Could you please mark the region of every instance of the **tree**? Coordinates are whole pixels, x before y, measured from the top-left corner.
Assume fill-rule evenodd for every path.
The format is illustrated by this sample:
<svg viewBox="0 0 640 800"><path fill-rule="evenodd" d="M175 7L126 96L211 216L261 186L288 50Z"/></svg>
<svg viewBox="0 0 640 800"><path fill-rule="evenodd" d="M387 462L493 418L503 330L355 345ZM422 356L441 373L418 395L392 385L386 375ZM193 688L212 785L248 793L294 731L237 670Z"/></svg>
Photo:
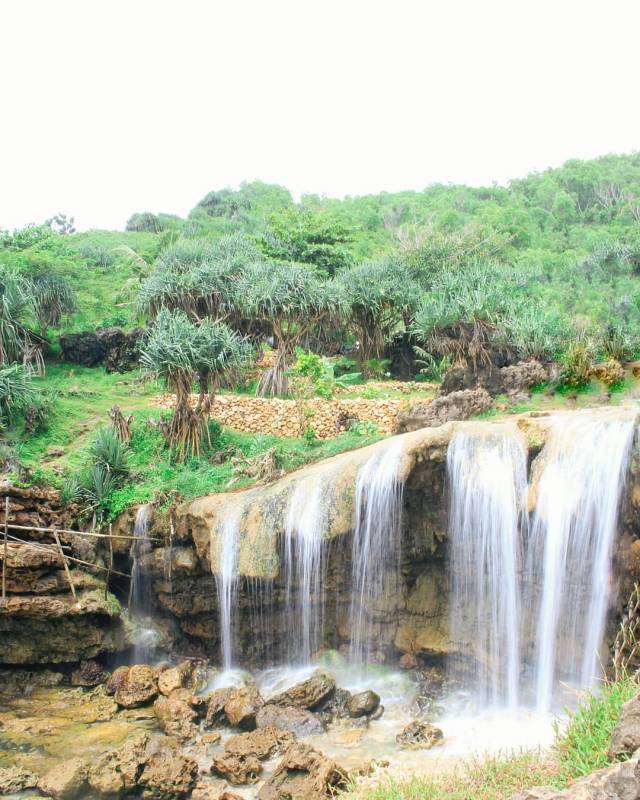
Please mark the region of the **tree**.
<svg viewBox="0 0 640 800"><path fill-rule="evenodd" d="M75 223L74 217L68 217L66 214L58 213L51 218L46 220L45 224L54 232L63 235L68 235L76 232L74 221Z"/></svg>
<svg viewBox="0 0 640 800"><path fill-rule="evenodd" d="M335 280L338 293L342 299L347 325L351 327L358 341L358 352L361 362L373 358L380 358L383 354L385 346L394 332L409 321L412 312L419 300L420 288L407 264L398 258L378 261L364 262L342 271Z"/></svg>
<svg viewBox="0 0 640 800"><path fill-rule="evenodd" d="M27 326L29 318L33 316L34 310L34 293L32 283L14 270L0 264L0 365L6 365L16 362L21 362L26 364L38 359L33 347L33 338Z"/></svg>
<svg viewBox="0 0 640 800"><path fill-rule="evenodd" d="M162 379L169 390L175 394L175 406L165 434L171 454L182 460L190 456L199 457L203 439L209 442L207 421L218 379L228 369L243 362L247 354L245 343L238 335L222 323L206 319L199 324L192 322L183 310L162 309L158 314L150 336L141 354L141 363L149 374ZM190 397L195 380L199 383L200 394L196 405L192 406Z"/></svg>
<svg viewBox="0 0 640 800"><path fill-rule="evenodd" d="M415 314L412 326L412 333L425 344L427 351L448 357L455 363L465 363L470 360L476 368L479 362L488 364L490 360L489 348L496 332L511 309L519 288L513 274L501 266L489 263L479 262L468 267L464 270L449 270L440 274L433 283L431 290L424 295Z"/></svg>
<svg viewBox="0 0 640 800"><path fill-rule="evenodd" d="M31 281L34 313L40 327L41 335L46 337L47 327L59 328L64 314L71 313L75 307L74 291L71 285L64 277L57 273L48 271L36 274Z"/></svg>
<svg viewBox="0 0 640 800"><path fill-rule="evenodd" d="M154 316L163 308L180 308L197 320L208 316L221 319L234 312L236 305L236 288L242 272L247 266L261 258L255 247L244 235L231 235L215 240L205 238L181 239L161 252L154 265L154 269L141 286L139 303L142 310Z"/></svg>
<svg viewBox="0 0 640 800"><path fill-rule="evenodd" d="M268 228L262 239L262 250L271 258L313 265L326 275L333 275L338 271L351 263L351 257L346 246L351 242L351 235L347 228L334 218L324 213L315 213L308 209L297 207L288 207L272 215Z"/></svg>
<svg viewBox="0 0 640 800"><path fill-rule="evenodd" d="M246 270L238 286L238 304L243 314L254 321L268 326L273 335L277 352L275 367L264 372L258 387L258 394L276 396L286 394L288 390L287 365L294 353L295 347L311 328L327 316L331 310L338 311L338 297L327 284L323 283L311 268L303 265L276 262L272 263L255 263Z"/></svg>

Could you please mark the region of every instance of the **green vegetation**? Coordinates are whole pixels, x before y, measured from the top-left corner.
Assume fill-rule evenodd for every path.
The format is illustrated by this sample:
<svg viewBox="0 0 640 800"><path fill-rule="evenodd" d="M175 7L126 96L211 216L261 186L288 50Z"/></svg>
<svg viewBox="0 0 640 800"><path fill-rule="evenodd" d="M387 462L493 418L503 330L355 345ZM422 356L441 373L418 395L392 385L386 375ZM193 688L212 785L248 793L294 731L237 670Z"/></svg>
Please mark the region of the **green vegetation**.
<svg viewBox="0 0 640 800"><path fill-rule="evenodd" d="M286 188L255 182L209 192L185 218L142 210L127 221L125 231L76 231L72 219L63 215L12 232L0 231L0 365L3 369L3 453L11 445L26 470L31 479L76 480L76 490L96 489L95 514L108 513L128 495L166 491L158 473L186 494L190 485L223 487L232 477L232 458L256 458L226 430L213 439L208 417L214 393L226 389L306 400L314 396L327 398L360 381L359 397L407 396L365 381L385 381L393 369L393 347L399 342L415 351L415 378L440 381L449 367L464 361L479 369L497 356L556 361L555 380L527 402L498 399L491 413L512 412L555 404L588 402L604 385L612 403L621 401L635 382L617 364L640 356L640 154L568 163L499 187L431 186L424 190L336 200L307 195L295 204ZM147 325L141 356L141 367L175 396L172 412L157 413L159 385L129 374L126 384L98 369L67 368L56 364L60 333ZM119 478L88 460L85 451L113 404L134 415L134 434L127 450L132 473ZM160 447L152 473L136 460L136 447L147 448L146 435ZM309 423L296 447L316 458L324 452ZM260 373L245 363L249 351L259 356L270 346L276 350L273 363ZM607 375L596 385L592 366L611 361ZM48 468L48 448L65 448L54 470ZM143 413L154 420L152 432L141 433Z"/></svg>
<svg viewBox="0 0 640 800"><path fill-rule="evenodd" d="M589 695L577 710L568 712L568 718L563 726L558 727L554 746L549 752L537 751L514 752L508 755L467 761L452 772L428 776L416 775L407 780L386 779L373 787L366 783L354 786L351 796L363 800L509 800L514 794L536 785L549 785L562 789L591 771L610 765L613 761L607 753L613 729L619 718L622 705L639 691L637 680L626 677L618 681L604 684L600 692Z"/></svg>

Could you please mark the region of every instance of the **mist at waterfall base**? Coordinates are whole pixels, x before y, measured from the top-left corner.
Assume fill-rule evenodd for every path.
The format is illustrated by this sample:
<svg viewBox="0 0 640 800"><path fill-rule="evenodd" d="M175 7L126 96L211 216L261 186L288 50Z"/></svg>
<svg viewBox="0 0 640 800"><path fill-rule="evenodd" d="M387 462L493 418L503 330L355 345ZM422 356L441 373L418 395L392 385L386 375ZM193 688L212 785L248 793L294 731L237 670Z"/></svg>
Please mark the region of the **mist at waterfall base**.
<svg viewBox="0 0 640 800"><path fill-rule="evenodd" d="M528 485L527 447L516 423L464 424L451 440L447 453L451 655L448 662L449 691L438 700L439 714L433 721L444 731L445 745L418 756L438 761L463 754L544 746L552 742L554 716L578 700L580 691L595 687L600 677L600 653L609 604L611 560L620 504L635 430L636 411L607 410L558 414L551 422L547 443L535 460ZM340 686L354 691L369 688L380 694L386 713L365 731L357 748L342 743L340 730L323 735L321 749L346 761L361 755L384 757L394 750L394 763L413 765L417 755L395 750L395 735L415 717L417 684L409 673L370 664L373 632L370 611L384 592L387 598L400 588L403 437L395 437L376 449L359 468L354 489L354 531L351 547L350 647L347 657L335 657L328 666ZM255 679L266 696L285 689L310 674L313 654L321 650L323 639L326 491L331 475L315 480L303 477L292 491L283 521L282 564L287 587L286 610L290 634L279 666L262 671ZM233 655L234 594L237 586L237 554L241 513L236 507L225 521L220 542L218 590L221 613L222 662L228 671L216 677L216 685L226 685L241 677ZM531 498L535 500L531 516L526 509Z"/></svg>

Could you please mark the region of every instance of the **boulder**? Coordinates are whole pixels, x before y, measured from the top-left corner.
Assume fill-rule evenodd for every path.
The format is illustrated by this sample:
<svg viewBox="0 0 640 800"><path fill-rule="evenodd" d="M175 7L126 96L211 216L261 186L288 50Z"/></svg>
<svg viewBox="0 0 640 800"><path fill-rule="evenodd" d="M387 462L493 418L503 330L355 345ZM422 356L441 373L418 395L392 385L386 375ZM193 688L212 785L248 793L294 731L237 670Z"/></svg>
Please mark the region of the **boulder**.
<svg viewBox="0 0 640 800"><path fill-rule="evenodd" d="M61 800L74 800L86 786L88 768L86 763L78 758L72 758L55 766L38 781L38 789L45 795Z"/></svg>
<svg viewBox="0 0 640 800"><path fill-rule="evenodd" d="M38 783L38 777L24 768L16 766L0 768L0 796L12 794L28 789L36 787Z"/></svg>
<svg viewBox="0 0 640 800"><path fill-rule="evenodd" d="M258 794L259 800L293 800L293 798L304 798L304 800L324 800L347 786L347 773L332 760L327 758L323 754L306 744L294 743L286 751L271 777L263 784Z"/></svg>
<svg viewBox="0 0 640 800"><path fill-rule="evenodd" d="M198 765L194 759L181 753L171 740L156 740L150 742L146 747L144 766L138 781L139 786L142 786L142 797L146 800L177 800L190 796L198 778Z"/></svg>
<svg viewBox="0 0 640 800"><path fill-rule="evenodd" d="M289 706L279 706L271 704L265 704L258 712L256 716L256 724L258 728L273 726L283 731L288 731L299 737L303 737L323 733L325 729L319 717L309 711Z"/></svg>
<svg viewBox="0 0 640 800"><path fill-rule="evenodd" d="M234 785L239 785L249 783L255 783L262 769L261 761L254 755L240 756L229 753L225 751L214 756L211 768L212 773L222 776Z"/></svg>
<svg viewBox="0 0 640 800"><path fill-rule="evenodd" d="M260 727L253 731L238 734L229 738L225 744L225 752L240 757L254 756L261 760L270 757L278 751L285 748L293 742L294 737L291 732L279 729L272 725Z"/></svg>
<svg viewBox="0 0 640 800"><path fill-rule="evenodd" d="M535 787L513 796L511 800L637 800L640 796L640 782L638 774L638 762L633 759L622 763L617 763L610 767L599 770L577 780L568 788L560 791L549 787Z"/></svg>
<svg viewBox="0 0 640 800"><path fill-rule="evenodd" d="M157 681L152 668L147 665L135 665L129 669L124 679L115 692L114 696L118 705L125 708L134 708L148 704L157 697L158 693Z"/></svg>
<svg viewBox="0 0 640 800"><path fill-rule="evenodd" d="M211 781L200 780L196 785L191 795L191 800L246 800L242 797L234 793L227 791L227 782L223 780Z"/></svg>
<svg viewBox="0 0 640 800"><path fill-rule="evenodd" d="M442 744L443 736L442 730L429 723L417 721L413 721L406 726L401 733L396 736L396 741L402 748L409 749L430 749L436 745Z"/></svg>
<svg viewBox="0 0 640 800"><path fill-rule="evenodd" d="M118 689L124 682L128 674L130 668L127 666L120 666L114 670L106 682L106 691L108 695L114 695Z"/></svg>
<svg viewBox="0 0 640 800"><path fill-rule="evenodd" d="M269 699L270 704L296 707L301 709L312 710L329 698L336 688L335 679L327 673L319 670L307 679L295 685L286 691Z"/></svg>
<svg viewBox="0 0 640 800"><path fill-rule="evenodd" d="M616 359L611 359L606 362L594 365L589 372L590 376L604 383L608 386L614 386L622 382L625 377L625 371L621 364Z"/></svg>
<svg viewBox="0 0 640 800"><path fill-rule="evenodd" d="M108 679L109 675L99 663L93 660L84 660L80 662L79 668L73 671L71 675L71 686L92 687L105 683Z"/></svg>
<svg viewBox="0 0 640 800"><path fill-rule="evenodd" d="M224 705L224 713L230 725L241 728L245 730L251 730L255 728L256 724L256 714L264 704L263 698L255 687L242 687L233 691Z"/></svg>
<svg viewBox="0 0 640 800"><path fill-rule="evenodd" d="M167 697L160 695L155 701L153 707L160 727L166 734L184 742L194 738L199 733L196 725L197 713L185 700L175 696Z"/></svg>
<svg viewBox="0 0 640 800"><path fill-rule="evenodd" d="M189 662L185 662L175 667L163 670L158 677L158 688L161 694L168 696L176 690L187 686L192 674L192 666Z"/></svg>
<svg viewBox="0 0 640 800"><path fill-rule="evenodd" d="M492 398L484 388L480 387L475 389L467 389L440 396L427 403L418 403L413 405L406 411L398 415L397 433L404 433L426 427L436 427L451 421L465 420L472 416L487 411L492 405Z"/></svg>
<svg viewBox="0 0 640 800"><path fill-rule="evenodd" d="M59 341L63 360L67 362L89 367L95 366L103 361L105 356L105 348L95 332L89 331L75 333L65 333L60 336Z"/></svg>
<svg viewBox="0 0 640 800"><path fill-rule="evenodd" d="M135 789L142 768L146 760L146 749L149 742L149 736L143 733L139 733L125 741L123 745L107 752L98 757L89 768L87 779L90 787L97 795L113 796L117 797L131 792Z"/></svg>
<svg viewBox="0 0 640 800"><path fill-rule="evenodd" d="M347 706L348 712L350 717L355 718L371 715L375 713L380 705L380 696L371 690L367 690L362 692L352 695L348 702Z"/></svg>
<svg viewBox="0 0 640 800"><path fill-rule="evenodd" d="M640 748L640 693L622 705L620 717L618 722L613 730L609 750L609 755L614 758L618 758L630 755Z"/></svg>
<svg viewBox="0 0 640 800"><path fill-rule="evenodd" d="M209 696L207 700L207 707L205 721L205 727L211 727L221 723L226 720L224 709L225 705L234 693L236 689L229 687L225 687L214 690Z"/></svg>
<svg viewBox="0 0 640 800"><path fill-rule="evenodd" d="M349 703L352 697L351 692L342 688L336 688L335 692L331 695L321 705L316 712L323 722L328 724L334 720L349 717Z"/></svg>
<svg viewBox="0 0 640 800"><path fill-rule="evenodd" d="M509 364L510 358L494 352L489 363L478 363L454 364L447 372L440 387L440 394L445 395L471 389L483 388L493 397L502 394L512 395L527 391L531 386L549 379L549 373L545 366L535 359Z"/></svg>

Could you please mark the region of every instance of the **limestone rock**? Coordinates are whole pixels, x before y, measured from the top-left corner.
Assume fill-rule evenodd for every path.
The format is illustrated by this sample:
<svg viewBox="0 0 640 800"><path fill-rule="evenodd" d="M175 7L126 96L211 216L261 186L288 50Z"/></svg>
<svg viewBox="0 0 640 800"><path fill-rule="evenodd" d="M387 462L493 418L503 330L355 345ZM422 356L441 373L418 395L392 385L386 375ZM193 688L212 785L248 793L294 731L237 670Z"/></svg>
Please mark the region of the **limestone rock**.
<svg viewBox="0 0 640 800"><path fill-rule="evenodd" d="M443 739L443 734L441 730L435 726L429 723L417 721L413 721L406 726L401 733L396 736L396 741L402 748L411 749L430 749L434 746L442 743Z"/></svg>
<svg viewBox="0 0 640 800"><path fill-rule="evenodd" d="M39 778L36 775L21 767L13 766L0 768L0 795L7 795L16 793L23 790L36 787Z"/></svg>
<svg viewBox="0 0 640 800"><path fill-rule="evenodd" d="M205 720L205 727L212 727L226 720L224 709L225 705L234 693L235 689L231 687L223 687L214 690L208 698L208 702Z"/></svg>
<svg viewBox="0 0 640 800"><path fill-rule="evenodd" d="M279 706L271 704L265 704L258 712L256 716L256 725L260 728L268 726L273 726L283 731L288 731L300 737L323 733L325 729L319 717L309 711L289 706Z"/></svg>
<svg viewBox="0 0 640 800"><path fill-rule="evenodd" d="M73 671L71 675L71 686L93 687L104 683L110 678L108 674L100 664L93 660L82 660L78 669Z"/></svg>
<svg viewBox="0 0 640 800"><path fill-rule="evenodd" d="M296 707L308 710L312 710L318 706L332 694L336 688L335 679L328 673L318 670L312 676L278 695L269 699L270 704Z"/></svg>
<svg viewBox="0 0 640 800"><path fill-rule="evenodd" d="M251 730L255 728L256 724L256 715L260 708L264 705L264 701L258 691L255 687L242 687L233 691L224 705L224 713L230 725L247 730Z"/></svg>
<svg viewBox="0 0 640 800"><path fill-rule="evenodd" d="M106 691L108 695L114 695L118 689L124 682L128 674L130 668L127 666L121 666L116 668L106 682Z"/></svg>
<svg viewBox="0 0 640 800"><path fill-rule="evenodd" d="M401 413L398 418L397 432L401 433L418 430L427 427L436 427L450 421L467 419L472 416L488 410L492 404L492 398L483 387L473 389L466 389L441 396L428 403L418 403L410 407L408 411Z"/></svg>
<svg viewBox="0 0 640 800"><path fill-rule="evenodd" d="M225 744L225 752L240 757L245 757L253 755L262 760L271 756L278 751L292 743L294 737L291 732L278 729L277 727L271 725L258 728L254 731L238 734L229 738Z"/></svg>
<svg viewBox="0 0 640 800"><path fill-rule="evenodd" d="M610 756L617 758L634 753L640 746L640 693L623 705L619 720L612 733L609 751Z"/></svg>
<svg viewBox="0 0 640 800"><path fill-rule="evenodd" d="M241 796L227 790L227 782L223 780L206 781L200 780L194 789L191 795L191 800L245 800Z"/></svg>
<svg viewBox="0 0 640 800"><path fill-rule="evenodd" d="M88 782L90 787L97 795L118 796L125 794L134 790L142 767L146 759L146 750L149 739L149 735L141 733L130 738L121 746L109 751L98 757L90 767L88 773Z"/></svg>
<svg viewBox="0 0 640 800"><path fill-rule="evenodd" d="M256 782L262 769L260 761L255 755L239 756L225 751L214 756L211 768L212 772L225 778L231 783L237 785Z"/></svg>
<svg viewBox="0 0 640 800"><path fill-rule="evenodd" d="M353 695L348 702L348 707L349 716L356 718L373 714L378 708L380 704L380 696L371 690L367 690Z"/></svg>
<svg viewBox="0 0 640 800"><path fill-rule="evenodd" d="M323 800L334 795L337 791L347 786L347 773L332 760L327 758L323 754L306 744L295 743L287 749L273 774L261 788L258 794L259 800L293 800L293 798L303 798L307 800Z"/></svg>
<svg viewBox="0 0 640 800"><path fill-rule="evenodd" d="M197 714L184 700L174 696L168 697L161 695L155 700L153 707L160 727L168 736L172 736L181 741L186 741L195 737L198 731L196 724Z"/></svg>
<svg viewBox="0 0 640 800"><path fill-rule="evenodd" d="M560 791L547 787L535 787L512 797L512 800L637 800L640 796L640 782L636 773L638 769L637 761L629 760L594 772L578 780L565 790Z"/></svg>
<svg viewBox="0 0 640 800"><path fill-rule="evenodd" d="M604 383L609 387L622 382L625 377L625 373L624 369L618 361L614 359L610 359L607 361L593 366L590 371L589 375Z"/></svg>
<svg viewBox="0 0 640 800"><path fill-rule="evenodd" d="M190 662L184 662L178 666L164 670L158 675L158 688L161 694L168 696L174 691L187 685L192 673L192 668Z"/></svg>
<svg viewBox="0 0 640 800"><path fill-rule="evenodd" d="M152 669L147 665L135 665L130 668L122 682L115 692L115 699L119 706L126 708L133 708L148 704L157 697L158 693L157 683Z"/></svg>
<svg viewBox="0 0 640 800"><path fill-rule="evenodd" d="M79 758L72 758L55 766L38 781L38 789L45 795L61 800L75 800L86 785L87 773L87 764Z"/></svg>
<svg viewBox="0 0 640 800"><path fill-rule="evenodd" d="M195 760L179 752L170 740L151 741L146 748L144 767L137 783L142 787L142 797L146 800L176 800L189 797L198 779L198 766Z"/></svg>

